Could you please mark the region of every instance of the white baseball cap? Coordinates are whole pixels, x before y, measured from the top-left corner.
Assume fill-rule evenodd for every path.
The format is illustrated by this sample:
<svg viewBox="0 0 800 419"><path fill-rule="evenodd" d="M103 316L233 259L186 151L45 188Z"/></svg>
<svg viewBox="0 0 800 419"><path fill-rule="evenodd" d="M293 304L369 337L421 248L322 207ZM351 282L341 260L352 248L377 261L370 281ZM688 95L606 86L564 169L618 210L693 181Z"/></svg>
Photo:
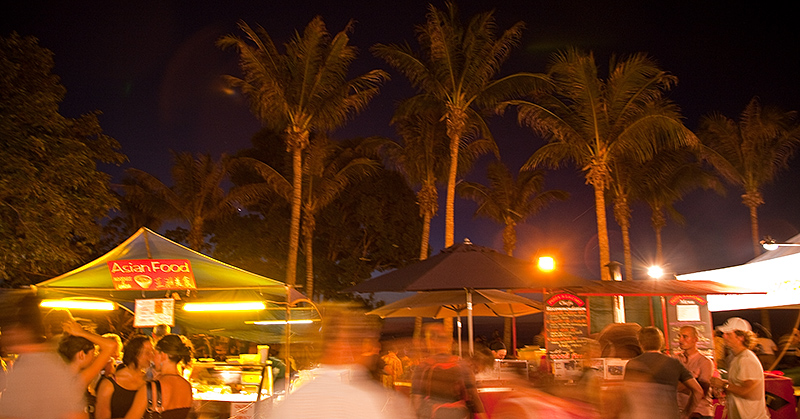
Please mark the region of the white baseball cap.
<svg viewBox="0 0 800 419"><path fill-rule="evenodd" d="M748 331L752 331L751 326L749 322L739 317L731 317L722 325L715 328L723 333L727 333L732 332L736 330Z"/></svg>

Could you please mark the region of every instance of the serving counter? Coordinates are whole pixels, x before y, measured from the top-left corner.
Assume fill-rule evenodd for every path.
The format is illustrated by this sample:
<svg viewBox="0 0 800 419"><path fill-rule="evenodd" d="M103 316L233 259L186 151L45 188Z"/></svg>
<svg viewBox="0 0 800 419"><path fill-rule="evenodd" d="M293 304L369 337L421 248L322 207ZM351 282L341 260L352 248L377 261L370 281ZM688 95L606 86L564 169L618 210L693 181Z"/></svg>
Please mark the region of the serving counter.
<svg viewBox="0 0 800 419"><path fill-rule="evenodd" d="M264 363L242 363L238 360L230 359L226 362L195 362L192 366L191 374L189 378L193 391L194 409L199 419L247 419L254 418L257 410L268 408L273 396L273 383L272 364L269 360Z"/></svg>

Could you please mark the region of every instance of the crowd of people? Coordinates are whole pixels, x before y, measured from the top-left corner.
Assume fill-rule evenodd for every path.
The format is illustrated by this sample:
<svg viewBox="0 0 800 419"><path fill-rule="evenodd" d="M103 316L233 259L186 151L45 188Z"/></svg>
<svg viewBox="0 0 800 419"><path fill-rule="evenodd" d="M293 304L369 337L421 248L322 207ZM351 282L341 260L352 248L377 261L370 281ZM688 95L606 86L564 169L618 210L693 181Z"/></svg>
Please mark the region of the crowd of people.
<svg viewBox="0 0 800 419"><path fill-rule="evenodd" d="M313 377L297 381L293 392L280 398L264 415L274 418L363 418L458 419L489 418L512 419L533 417L627 419L640 417L711 419L718 399L722 399L729 419L768 419L765 397L764 366L777 362L776 353L783 352L800 359L800 354L777 348L800 343L800 331L775 344L767 332L736 316L716 329L724 348L715 360L698 351L699 332L692 326L681 327L678 337L681 352L666 356L664 334L657 328L617 324L616 336L602 335L586 344L588 358L607 356L628 358L623 378L609 394L600 394L601 374L588 364L567 397L528 381L529 369L521 376L503 378L515 391L486 406L478 391L478 380L498 377L487 373L509 354L499 336L476 342L475 356L463 358L454 354L452 333L440 323L426 324L420 339L413 342L380 342L380 322L351 307L331 305L324 312L319 351L309 364ZM258 350L254 343L200 335L189 338L173 333L164 325L154 328L151 335L135 334L124 340L112 333L101 336L81 326L67 311L53 311L42 319L37 299L27 295L20 303L14 321L2 324L2 349L18 355L8 373L0 378L0 418L56 418L139 419L156 410L164 419L183 419L191 416L192 388L183 369L195 359L219 361ZM275 366L285 365L272 348L269 355ZM282 379L286 367L275 375ZM298 371L290 361L290 371ZM410 387L397 386L406 381Z"/></svg>
<svg viewBox="0 0 800 419"><path fill-rule="evenodd" d="M193 389L182 373L183 367L191 362L193 355L191 342L183 336L168 333L163 327L151 336L134 335L120 348L120 337L111 335L101 336L84 328L65 310L52 311L42 319L38 297L27 295L17 302L15 315L2 325L2 347L4 352L17 354L0 388L0 418L107 419L115 418L136 419L143 418L148 411L159 412L162 419L183 419L187 417L192 406Z"/></svg>

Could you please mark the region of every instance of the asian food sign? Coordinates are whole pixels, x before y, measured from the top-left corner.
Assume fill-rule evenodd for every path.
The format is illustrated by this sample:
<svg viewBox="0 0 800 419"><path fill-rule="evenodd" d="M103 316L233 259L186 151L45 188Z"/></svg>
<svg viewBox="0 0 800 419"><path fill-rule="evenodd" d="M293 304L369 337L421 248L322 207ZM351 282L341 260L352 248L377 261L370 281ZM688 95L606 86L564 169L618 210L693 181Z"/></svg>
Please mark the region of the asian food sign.
<svg viewBox="0 0 800 419"><path fill-rule="evenodd" d="M160 290L197 289L191 265L189 260L144 259L146 260L120 260L107 262L115 290Z"/></svg>

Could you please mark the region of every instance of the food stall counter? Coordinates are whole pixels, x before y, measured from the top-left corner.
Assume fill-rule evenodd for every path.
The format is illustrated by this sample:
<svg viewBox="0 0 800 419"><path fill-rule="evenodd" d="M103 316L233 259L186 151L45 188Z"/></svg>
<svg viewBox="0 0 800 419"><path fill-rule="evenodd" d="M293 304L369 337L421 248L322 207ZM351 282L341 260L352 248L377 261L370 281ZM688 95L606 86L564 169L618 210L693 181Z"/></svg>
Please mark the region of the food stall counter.
<svg viewBox="0 0 800 419"><path fill-rule="evenodd" d="M271 360L262 364L256 363L244 363L238 359L228 359L227 362L218 362L200 361L193 364L189 380L193 389L194 409L201 419L218 419L229 418L246 419L255 417L255 411L266 404L270 403L273 392L273 377Z"/></svg>

